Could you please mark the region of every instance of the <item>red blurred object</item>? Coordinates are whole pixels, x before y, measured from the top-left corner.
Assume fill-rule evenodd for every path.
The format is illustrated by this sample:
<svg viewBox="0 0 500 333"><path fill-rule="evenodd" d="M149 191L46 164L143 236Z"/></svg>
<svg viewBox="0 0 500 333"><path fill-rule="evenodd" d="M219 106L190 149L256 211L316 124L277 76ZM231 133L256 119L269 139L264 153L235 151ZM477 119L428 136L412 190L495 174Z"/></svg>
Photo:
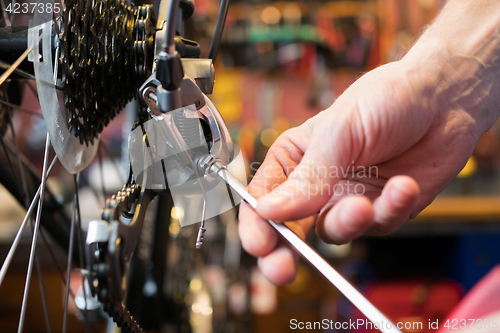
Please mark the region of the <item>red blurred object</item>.
<svg viewBox="0 0 500 333"><path fill-rule="evenodd" d="M449 319L451 321L456 318L458 322L463 319L467 320L471 319L479 319L500 310L500 264L498 264L471 289L464 298L453 310L442 323L443 325ZM450 330L446 327L442 327L436 332L441 333L447 332Z"/></svg>
<svg viewBox="0 0 500 333"><path fill-rule="evenodd" d="M369 289L367 293L368 299L396 325L399 325L403 332L429 332L436 331L429 327L431 323L437 320L442 321L459 302L462 296L462 289L461 285L453 281L441 281L434 283L425 280L421 281L390 281L376 284ZM379 332L378 330L372 329L367 332Z"/></svg>

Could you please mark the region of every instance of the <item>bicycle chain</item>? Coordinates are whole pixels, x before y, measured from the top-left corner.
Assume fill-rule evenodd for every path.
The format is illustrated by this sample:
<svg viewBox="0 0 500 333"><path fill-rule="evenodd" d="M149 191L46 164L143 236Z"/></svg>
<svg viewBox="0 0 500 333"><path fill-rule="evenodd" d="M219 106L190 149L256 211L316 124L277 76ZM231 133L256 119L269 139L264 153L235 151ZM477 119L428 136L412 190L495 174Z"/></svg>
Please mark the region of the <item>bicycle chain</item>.
<svg viewBox="0 0 500 333"><path fill-rule="evenodd" d="M127 333L144 333L144 331L130 313L127 309L125 305L118 303L110 304L112 303L104 303L103 306L104 309L117 325L117 326L121 328L122 332Z"/></svg>
<svg viewBox="0 0 500 333"><path fill-rule="evenodd" d="M59 63L62 86L65 96L65 105L68 117L68 124L81 143L91 144L103 129L136 94L139 87L150 73L152 64L152 50L154 30L154 19L151 5L137 7L122 0L67 0L61 18L59 29L60 51Z"/></svg>
<svg viewBox="0 0 500 333"><path fill-rule="evenodd" d="M120 290L115 290L112 275L109 268L113 269L107 255L107 246L101 246L98 251L94 252L94 261L91 267L91 271L93 278L93 294L96 294L105 311L122 330L122 332L129 333L145 333L139 325L121 301ZM122 213L130 211L138 198L140 193L140 187L136 184L128 186L124 186L122 190L106 200L105 208L101 212L101 218L109 223L113 221L117 221Z"/></svg>
<svg viewBox="0 0 500 333"><path fill-rule="evenodd" d="M113 195L106 200L105 206L101 212L101 218L109 222L109 223L114 220L118 220L121 213L125 211L129 211L132 207L134 203L138 198L140 193L140 188L137 184L133 184L129 186L125 185L122 190L117 192L117 194Z"/></svg>

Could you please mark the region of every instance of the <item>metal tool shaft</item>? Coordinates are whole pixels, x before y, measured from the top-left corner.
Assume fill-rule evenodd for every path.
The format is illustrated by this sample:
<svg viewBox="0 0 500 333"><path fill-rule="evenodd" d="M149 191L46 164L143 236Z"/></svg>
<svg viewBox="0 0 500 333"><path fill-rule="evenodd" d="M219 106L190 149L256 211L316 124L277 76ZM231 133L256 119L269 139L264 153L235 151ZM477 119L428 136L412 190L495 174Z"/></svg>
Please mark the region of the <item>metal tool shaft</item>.
<svg viewBox="0 0 500 333"><path fill-rule="evenodd" d="M322 274L326 278L370 320L374 325L374 327L385 333L401 333L399 329L372 304L357 290L332 267L315 251L304 241L288 228L284 225L268 220L271 226L300 254ZM235 191L249 204L255 209L257 205L257 201L237 179L232 176L220 162L212 164L211 169Z"/></svg>

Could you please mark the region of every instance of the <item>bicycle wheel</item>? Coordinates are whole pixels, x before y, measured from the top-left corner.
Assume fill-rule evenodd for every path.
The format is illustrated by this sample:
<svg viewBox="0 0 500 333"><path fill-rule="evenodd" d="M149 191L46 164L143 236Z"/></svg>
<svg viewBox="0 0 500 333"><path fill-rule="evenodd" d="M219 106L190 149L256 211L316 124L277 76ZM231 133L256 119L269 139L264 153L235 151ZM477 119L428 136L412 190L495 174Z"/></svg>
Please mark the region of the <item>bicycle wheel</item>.
<svg viewBox="0 0 500 333"><path fill-rule="evenodd" d="M115 0L88 3L84 1L67 1L63 7L51 1L39 1L34 4L35 13L30 29L5 27L0 32L2 51L2 65L4 69L0 82L2 89L1 104L2 127L2 151L0 155L0 182L28 211L5 260L0 275L0 285L3 280L23 233L31 219L33 232L25 286L23 293L18 330L22 332L26 322L27 304L33 267L38 271L47 331L52 331L47 298L42 278L39 256L35 252L40 234L45 245L51 242L40 226L68 253L67 269L64 275L59 262L55 262L65 285L64 299L63 332L68 328L68 295L74 296L69 287L72 267L86 268L84 252L84 237L81 225L78 191L78 175L93 159L99 146L99 134L119 110L136 94L137 86L152 64L146 64L146 39L151 36L145 31L152 26L149 21L150 7L136 7ZM41 175L20 152L13 123L13 110L27 111L10 98L7 90L19 81L26 86L26 79L36 81L38 95L48 132ZM62 206L45 186L48 175L57 158L49 163L49 138L60 162L74 177L75 190L71 214L66 214ZM106 88L106 84L116 78L124 80L127 87ZM12 136L11 143L3 139L8 129ZM85 299L91 294L84 291L88 282L82 277ZM98 34L105 35L106 46L100 42ZM27 55L32 55L33 65L26 61ZM3 5L4 22L8 23L6 12ZM65 104L63 109L58 108L60 100ZM83 317L87 319L87 311L83 311ZM16 7L14 3L11 8L14 14ZM30 217L36 209L36 217ZM103 100L113 101L112 105Z"/></svg>
<svg viewBox="0 0 500 333"><path fill-rule="evenodd" d="M39 205L34 221L29 263L18 330L22 332L25 321L28 295L33 266L39 267L35 252L40 226L47 229L68 253L66 276L59 270L65 282L63 332L67 329L71 268L74 263L81 268L90 267L90 273L82 272L83 300L83 318L90 319L89 304L93 303L89 290L104 304L104 310L127 332L142 332L137 324L123 306L122 301L125 297L127 268L142 228L147 206L158 192L146 188L147 177L143 175L142 183L136 183L131 173L123 189L107 201L99 219L89 227L86 244L88 250L84 256L78 189L78 175L92 160L98 149L100 133L126 102L136 95L138 86L150 74L153 60L152 48L162 44L152 38L153 26L151 6L135 7L116 0L102 1L68 0L55 18L57 3L38 1L46 11L37 12L26 35L16 37L28 39L28 50L15 49L19 56L5 72L27 79L35 79L42 112L48 131L41 177L37 178L34 171L28 172L17 147L9 149L9 144L3 144L5 152L5 183L18 200L29 209L18 235L28 222L38 199ZM196 120L193 133L187 133L190 137L219 143L230 137L220 115L200 91L210 92L213 84L212 61L186 63L193 80L186 80L197 92L195 96L200 107L206 105L204 117L209 117L209 123L199 125ZM45 187L48 172L49 138L60 162L69 173L74 174L74 193L71 213L64 217L46 214L45 209L54 203ZM176 37L175 42L180 51L191 57L200 57L196 44ZM192 1L180 1L184 18L192 14ZM45 295L42 300L48 331L52 331ZM29 53L33 64L34 71L20 69ZM156 219L158 225L170 218L169 211L164 209ZM12 142L16 142L9 109L5 121L13 135ZM227 158L231 155L219 144L216 149ZM23 111L20 107L3 100L2 105ZM9 252L3 267L7 267L13 252ZM142 126L144 115L140 113L138 126ZM20 237L16 237L12 249L17 246ZM166 184L165 164L161 164ZM20 171L15 171L14 156ZM55 215L61 208L56 206L53 210ZM123 86L114 85L115 81L123 82ZM0 284L6 272L2 269ZM42 295L46 293L40 280ZM6 45L14 50L12 41ZM62 221L60 227L53 220ZM144 144L148 141L144 132ZM27 179L40 186L32 185ZM192 95L187 99L193 101Z"/></svg>

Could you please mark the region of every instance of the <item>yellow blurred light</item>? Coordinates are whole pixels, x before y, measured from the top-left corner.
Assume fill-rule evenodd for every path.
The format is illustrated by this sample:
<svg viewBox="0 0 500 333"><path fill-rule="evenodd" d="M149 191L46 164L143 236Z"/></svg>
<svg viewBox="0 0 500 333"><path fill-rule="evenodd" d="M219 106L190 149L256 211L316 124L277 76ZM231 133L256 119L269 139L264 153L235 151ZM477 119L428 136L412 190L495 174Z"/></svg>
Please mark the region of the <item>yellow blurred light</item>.
<svg viewBox="0 0 500 333"><path fill-rule="evenodd" d="M279 22L281 18L281 14L279 10L276 7L272 6L268 6L263 10L261 14L261 18L263 22L270 25L279 23Z"/></svg>
<svg viewBox="0 0 500 333"><path fill-rule="evenodd" d="M178 222L174 221L170 223L169 230L169 231L172 236L175 236L179 234L180 230L180 224Z"/></svg>
<svg viewBox="0 0 500 333"><path fill-rule="evenodd" d="M472 176L477 170L478 165L477 160L474 156L471 156L464 167L457 176L457 178L466 178Z"/></svg>
<svg viewBox="0 0 500 333"><path fill-rule="evenodd" d="M434 0L418 0L419 3L422 8L422 9L430 11L431 10L436 7L436 1Z"/></svg>
<svg viewBox="0 0 500 333"><path fill-rule="evenodd" d="M283 15L284 19L290 23L300 23L302 17L302 13L300 8L297 4L293 3L287 3L284 7L283 11Z"/></svg>
<svg viewBox="0 0 500 333"><path fill-rule="evenodd" d="M310 289L310 286L312 282L312 278L311 274L309 270L305 265L299 264L298 269L297 276L293 283L290 284L285 286L285 290L286 288L290 293L297 294L303 293Z"/></svg>
<svg viewBox="0 0 500 333"><path fill-rule="evenodd" d="M182 219L184 216L184 210L182 208L178 207L173 207L171 211L171 217L177 219Z"/></svg>
<svg viewBox="0 0 500 333"><path fill-rule="evenodd" d="M255 131L245 126L243 126L240 131L238 137L238 144L240 147L244 146L248 146L253 147L253 142L255 138L256 134Z"/></svg>
<svg viewBox="0 0 500 333"><path fill-rule="evenodd" d="M265 129L261 134L260 139L262 143L265 147L270 147L274 142L277 138L279 134L274 128L267 128L269 129Z"/></svg>
<svg viewBox="0 0 500 333"><path fill-rule="evenodd" d="M217 85L216 83L211 99L216 106L227 124L238 120L242 113L242 105L238 82L240 81L240 76L239 72L225 69L224 71L218 72L217 77Z"/></svg>
<svg viewBox="0 0 500 333"><path fill-rule="evenodd" d="M195 278L190 282L190 289L194 291L198 291L200 290L202 286L202 282L199 279Z"/></svg>
<svg viewBox="0 0 500 333"><path fill-rule="evenodd" d="M273 126L277 131L280 134L290 128L290 124L288 120L286 118L280 117L274 121Z"/></svg>

